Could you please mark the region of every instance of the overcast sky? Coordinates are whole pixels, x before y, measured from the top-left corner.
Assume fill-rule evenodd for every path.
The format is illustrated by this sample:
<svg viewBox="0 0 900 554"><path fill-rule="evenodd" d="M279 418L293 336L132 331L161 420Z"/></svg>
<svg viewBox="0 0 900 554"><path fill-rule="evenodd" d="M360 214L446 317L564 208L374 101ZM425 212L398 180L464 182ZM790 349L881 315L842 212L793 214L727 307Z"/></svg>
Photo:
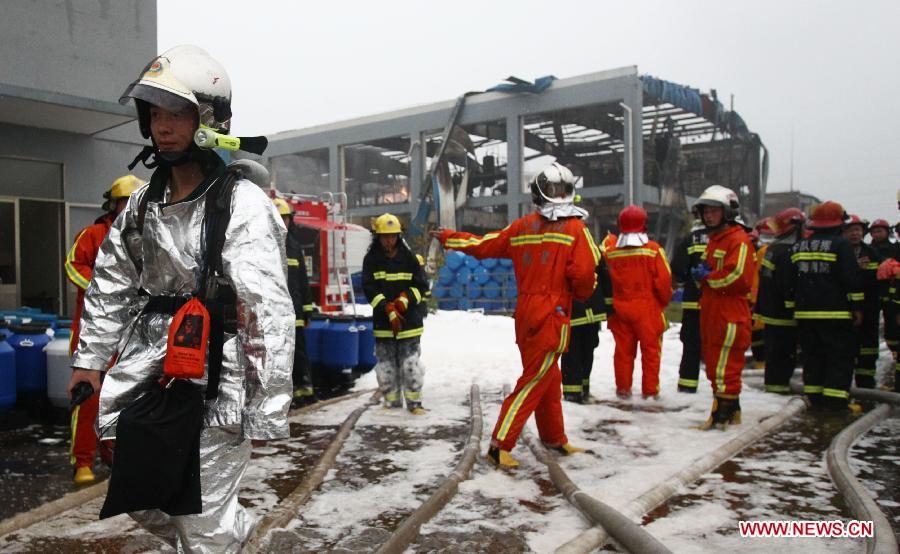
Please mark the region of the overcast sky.
<svg viewBox="0 0 900 554"><path fill-rule="evenodd" d="M900 1L648 1L402 1L302 2L217 0L213 2L158 1L158 48L162 51L177 44L194 43L206 49L225 66L233 82L233 132L239 135L268 134L454 98L464 91L486 89L512 74L529 80L549 73L561 78L634 64L640 72L707 91L715 87L726 108L733 93L735 109L768 147L771 157L769 191L787 190L790 182L792 128L794 189L842 202L848 211L870 218L898 219L896 192L900 184L900 135L890 130L900 122Z"/></svg>

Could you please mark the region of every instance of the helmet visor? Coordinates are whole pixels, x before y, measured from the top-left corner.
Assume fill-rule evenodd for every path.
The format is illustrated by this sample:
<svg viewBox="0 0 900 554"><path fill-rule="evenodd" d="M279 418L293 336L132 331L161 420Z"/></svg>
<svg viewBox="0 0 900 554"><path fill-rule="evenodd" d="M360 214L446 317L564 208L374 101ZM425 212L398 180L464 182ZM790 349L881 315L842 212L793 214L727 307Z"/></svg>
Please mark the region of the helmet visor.
<svg viewBox="0 0 900 554"><path fill-rule="evenodd" d="M119 100L120 104L126 104L130 99L141 100L146 102L151 105L159 107L172 112L178 112L191 107L196 108L197 104L189 99L177 93L165 89L158 86L146 84L143 80L138 80L129 85L123 93Z"/></svg>

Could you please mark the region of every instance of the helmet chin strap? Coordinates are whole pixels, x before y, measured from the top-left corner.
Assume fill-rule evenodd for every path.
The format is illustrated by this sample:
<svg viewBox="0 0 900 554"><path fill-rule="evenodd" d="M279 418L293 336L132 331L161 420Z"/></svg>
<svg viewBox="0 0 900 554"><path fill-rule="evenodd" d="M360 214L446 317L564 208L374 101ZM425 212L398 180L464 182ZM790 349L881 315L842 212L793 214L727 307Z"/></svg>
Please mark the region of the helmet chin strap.
<svg viewBox="0 0 900 554"><path fill-rule="evenodd" d="M133 170L139 162L149 169L153 169L159 166L171 168L193 162L202 162L202 151L197 145L192 142L187 150L176 152L160 152L155 142L151 137L152 146L145 146L141 151L128 166L128 170Z"/></svg>

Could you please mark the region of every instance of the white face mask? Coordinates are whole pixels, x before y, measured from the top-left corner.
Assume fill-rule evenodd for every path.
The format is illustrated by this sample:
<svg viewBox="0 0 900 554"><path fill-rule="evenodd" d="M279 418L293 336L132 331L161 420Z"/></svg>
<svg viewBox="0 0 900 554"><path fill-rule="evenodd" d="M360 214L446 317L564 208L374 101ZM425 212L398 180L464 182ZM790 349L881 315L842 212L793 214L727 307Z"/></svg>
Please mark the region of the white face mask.
<svg viewBox="0 0 900 554"><path fill-rule="evenodd" d="M640 232L642 233L623 233L618 236L616 245L618 248L627 247L637 247L645 245L649 242L649 238L646 233Z"/></svg>
<svg viewBox="0 0 900 554"><path fill-rule="evenodd" d="M585 209L576 206L570 203L552 203L548 202L541 206L537 206L537 211L546 219L550 221L555 221L560 218L571 217L577 217L585 220L589 214Z"/></svg>

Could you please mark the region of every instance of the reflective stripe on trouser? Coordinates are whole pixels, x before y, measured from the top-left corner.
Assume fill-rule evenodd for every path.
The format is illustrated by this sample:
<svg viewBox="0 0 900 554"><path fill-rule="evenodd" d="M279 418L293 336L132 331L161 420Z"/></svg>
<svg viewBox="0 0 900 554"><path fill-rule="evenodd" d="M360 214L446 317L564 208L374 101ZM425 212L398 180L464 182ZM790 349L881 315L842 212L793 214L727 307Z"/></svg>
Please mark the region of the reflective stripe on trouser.
<svg viewBox="0 0 900 554"><path fill-rule="evenodd" d="M569 348L560 358L563 388L564 393L584 393L584 385L588 384L593 365L594 351L599 343L599 337L600 323L590 323L571 328Z"/></svg>
<svg viewBox="0 0 900 554"><path fill-rule="evenodd" d="M682 356L679 369L679 386L696 389L698 384L701 355L700 310L683 310L680 337L683 347Z"/></svg>
<svg viewBox="0 0 900 554"><path fill-rule="evenodd" d="M295 328L295 345L292 376L293 387L294 391L300 392L300 396L312 396L314 392L311 370L306 350L305 334L303 328Z"/></svg>
<svg viewBox="0 0 900 554"><path fill-rule="evenodd" d="M251 451L251 441L243 438L240 426L203 428L200 437L200 475L203 512L195 515L170 516L159 510L149 510L134 512L128 514L146 529L180 551L206 553L239 552L253 524L252 518L238 502L239 483L249 463Z"/></svg>
<svg viewBox="0 0 900 554"><path fill-rule="evenodd" d="M71 415L70 428L71 432L70 453L70 463L77 467L92 467L96 453L98 436L95 431L95 423L99 409L99 393L98 391L74 409Z"/></svg>
<svg viewBox="0 0 900 554"><path fill-rule="evenodd" d="M714 394L723 395L738 395L741 391L741 373L745 364L745 354L750 345L751 339L750 321L742 323L718 321L710 316L709 320L703 319L701 328L704 334L703 346L703 357L707 376L711 383ZM702 319L705 313L701 312Z"/></svg>
<svg viewBox="0 0 900 554"><path fill-rule="evenodd" d="M862 326L853 329L856 340L854 373L856 386L862 388L874 388L879 344L879 331L878 310L865 309Z"/></svg>
<svg viewBox="0 0 900 554"><path fill-rule="evenodd" d="M797 326L779 326L770 324L765 326L765 372L764 381L766 390L770 392L788 392L790 379L797 365Z"/></svg>
<svg viewBox="0 0 900 554"><path fill-rule="evenodd" d="M803 368L804 392L810 395L824 394L824 390L837 391L849 391L853 375L853 369L855 338L853 334L851 320L806 320L798 321L798 339L801 349ZM845 400L838 398L832 393L829 397L832 404L846 404Z"/></svg>
<svg viewBox="0 0 900 554"><path fill-rule="evenodd" d="M520 350L523 366L523 373L516 383L514 390L503 402L492 436L491 444L505 450L512 450L528 418L534 413L540 439L546 444L555 446L568 443L564 430L560 388L561 374L558 365L559 352L541 352L522 349L520 344Z"/></svg>
<svg viewBox="0 0 900 554"><path fill-rule="evenodd" d="M386 405L402 406L404 397L408 403L421 403L421 391L423 384L424 368L420 360L420 337L415 337L410 339L390 340L376 340L375 352L378 362L375 367L376 376Z"/></svg>
<svg viewBox="0 0 900 554"><path fill-rule="evenodd" d="M632 387L634 364L638 346L640 342L642 377L641 381L642 395L655 395L659 393L659 374L662 330L661 313L649 311L640 318L631 321L618 312L609 318L608 325L615 339L614 365L616 386L617 390L631 391Z"/></svg>

